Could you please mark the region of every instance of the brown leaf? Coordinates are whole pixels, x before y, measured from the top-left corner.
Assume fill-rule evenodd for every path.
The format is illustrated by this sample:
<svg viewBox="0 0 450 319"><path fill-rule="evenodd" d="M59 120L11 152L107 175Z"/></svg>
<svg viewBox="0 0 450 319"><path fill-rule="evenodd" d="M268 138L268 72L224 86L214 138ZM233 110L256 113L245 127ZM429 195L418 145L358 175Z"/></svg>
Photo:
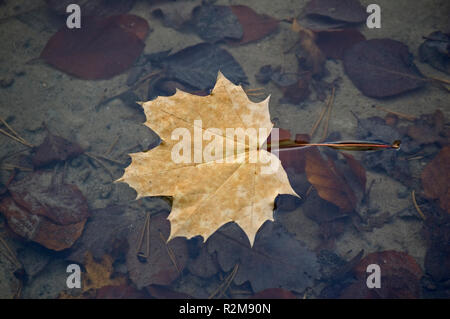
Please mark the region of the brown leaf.
<svg viewBox="0 0 450 319"><path fill-rule="evenodd" d="M50 249L58 251L66 249L72 246L73 244L81 234L86 220L76 223L61 225L54 223L45 217L31 214L25 209L15 203L11 197L5 197L0 203L0 210L6 217L8 225L14 232L20 236L38 243Z"/></svg>
<svg viewBox="0 0 450 319"><path fill-rule="evenodd" d="M210 95L201 97L180 91L170 97L161 97L143 104L147 119L146 125L156 131L164 142L150 151L131 154L132 162L126 169L124 174L118 181L127 183L136 190L139 196L173 196L172 212L169 216L171 226L170 239L180 236L190 238L200 235L205 240L221 226L231 221L237 223L245 232L252 244L259 227L267 220L273 220L273 210L275 199L279 194L289 194L298 196L290 185L287 175L278 158L261 147L274 126L271 122L267 99L258 103L251 102L242 87L233 84L219 72L215 86ZM204 156L205 152L198 152L200 145L190 138L185 140L187 160L175 162L172 156L177 150L175 146L181 143L172 138L173 130L182 128L192 136L199 134L194 132L199 128L195 120L202 120L202 126L205 130L214 128L215 134L214 142L200 141L202 150L217 149L212 156ZM253 129L258 136L254 139L256 148L249 144L249 139L242 140L237 138L236 134L231 139L227 134L231 128L244 130ZM196 152L202 165L198 165L192 157ZM234 149L233 155L227 157L227 150ZM267 158L266 162L258 160L262 157Z"/></svg>
<svg viewBox="0 0 450 319"><path fill-rule="evenodd" d="M425 196L431 199L439 199L440 207L450 213L450 189L449 185L450 177L450 146L445 146L431 162L427 164L421 175L422 184L424 189Z"/></svg>
<svg viewBox="0 0 450 319"><path fill-rule="evenodd" d="M149 28L147 21L137 16L131 15L120 15L106 18L88 17L83 19L83 27L79 29L68 29L65 25L49 40L40 57L53 66L63 71L84 79L103 79L110 78L128 69L140 55L145 45L143 41L148 32Z"/></svg>
<svg viewBox="0 0 450 319"><path fill-rule="evenodd" d="M345 153L341 153L344 157L346 160L347 164L352 172L363 191L365 193L367 177L366 176L366 171L359 161L355 159L352 155Z"/></svg>
<svg viewBox="0 0 450 319"><path fill-rule="evenodd" d="M52 133L48 132L47 136L41 144L36 148L32 157L33 166L37 168L56 162L61 161L65 161L72 158L77 156L83 153L84 151L81 146L76 143L71 142L59 136L51 134Z"/></svg>
<svg viewBox="0 0 450 319"><path fill-rule="evenodd" d="M150 247L149 256L146 262L141 262L137 256L137 249L139 242L139 238L144 222L144 216L135 222L129 237L129 248L127 256L127 265L130 278L139 289L153 284L164 285L169 285L181 274L188 260L188 253L187 242L185 238L176 238L166 243L170 230L170 225L166 214L161 214L150 217ZM174 260L169 256L173 252ZM146 247L145 240L143 246Z"/></svg>
<svg viewBox="0 0 450 319"><path fill-rule="evenodd" d="M278 27L278 20L264 14L258 14L252 9L246 6L242 5L234 5L230 7L232 11L237 17L243 29L243 34L242 38L238 42L239 44L243 44L251 42L256 41L274 32Z"/></svg>
<svg viewBox="0 0 450 319"><path fill-rule="evenodd" d="M292 26L292 31L299 33L300 40L300 44L303 50L305 55L306 65L309 71L310 69L313 75L319 75L323 73L324 69L325 60L325 56L316 44L316 36L313 31L303 27L294 19Z"/></svg>
<svg viewBox="0 0 450 319"><path fill-rule="evenodd" d="M316 147L310 147L306 153L306 160L305 169L308 181L315 187L320 197L332 203L341 208L342 212L350 212L357 206L357 197L345 180L337 170L335 164L331 159L325 160L317 149Z"/></svg>
<svg viewBox="0 0 450 319"><path fill-rule="evenodd" d="M344 52L344 65L345 71L356 87L364 94L371 97L379 98L393 96L422 87L427 83L412 61L412 55L409 51L407 46L401 42L389 39L373 39L359 42Z"/></svg>
<svg viewBox="0 0 450 319"><path fill-rule="evenodd" d="M113 260L109 255L104 255L100 262L95 261L91 253L86 253L84 264L85 270L86 268L86 273L83 277L82 290L86 292L92 289L95 290L107 286L117 286L124 285L126 281L126 278L122 277L111 278L114 271L113 266Z"/></svg>
<svg viewBox="0 0 450 319"><path fill-rule="evenodd" d="M30 214L43 216L55 223L62 225L66 225L76 223L86 219L90 214L86 199L76 185L68 184L55 184L53 180L55 176L51 173L43 172L36 172L29 175L21 180L12 182L8 187L14 201L20 206L27 210Z"/></svg>

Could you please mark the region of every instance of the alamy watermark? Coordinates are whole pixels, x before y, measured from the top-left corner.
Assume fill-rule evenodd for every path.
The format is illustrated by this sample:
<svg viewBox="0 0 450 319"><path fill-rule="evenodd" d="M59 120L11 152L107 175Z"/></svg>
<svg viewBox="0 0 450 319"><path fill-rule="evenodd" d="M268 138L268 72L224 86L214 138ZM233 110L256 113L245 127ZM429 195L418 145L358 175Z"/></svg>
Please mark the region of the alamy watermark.
<svg viewBox="0 0 450 319"><path fill-rule="evenodd" d="M70 4L66 7L66 11L69 15L66 21L67 28L72 29L77 29L81 28L81 7L77 4ZM367 13L371 13L367 18L366 22L366 26L370 29L381 28L381 7L377 4L369 4L366 9Z"/></svg>

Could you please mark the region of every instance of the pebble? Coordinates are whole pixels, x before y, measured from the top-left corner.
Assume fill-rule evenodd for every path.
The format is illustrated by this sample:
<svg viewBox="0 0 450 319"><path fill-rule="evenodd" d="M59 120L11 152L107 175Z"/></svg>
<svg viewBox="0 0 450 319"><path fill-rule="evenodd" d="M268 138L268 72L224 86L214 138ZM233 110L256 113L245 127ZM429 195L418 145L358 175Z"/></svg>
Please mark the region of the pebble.
<svg viewBox="0 0 450 319"><path fill-rule="evenodd" d="M13 85L14 81L14 78L12 77L5 77L0 79L0 87L3 88L7 88Z"/></svg>

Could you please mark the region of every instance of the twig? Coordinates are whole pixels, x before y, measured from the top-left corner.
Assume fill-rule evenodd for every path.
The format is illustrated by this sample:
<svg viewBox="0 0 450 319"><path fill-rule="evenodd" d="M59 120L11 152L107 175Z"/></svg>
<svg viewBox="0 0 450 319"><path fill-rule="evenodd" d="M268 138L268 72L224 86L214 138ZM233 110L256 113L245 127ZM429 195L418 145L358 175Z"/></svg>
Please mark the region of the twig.
<svg viewBox="0 0 450 319"><path fill-rule="evenodd" d="M117 143L120 137L121 136L117 136L116 138L110 146L106 152L105 155L109 155L110 154Z"/></svg>
<svg viewBox="0 0 450 319"><path fill-rule="evenodd" d="M88 157L92 159L97 162L100 166L106 170L111 177L113 177L113 174L108 167L107 168L100 159L93 155L86 152L84 154Z"/></svg>
<svg viewBox="0 0 450 319"><path fill-rule="evenodd" d="M7 132L2 129L0 129L0 133L1 133L20 143L31 148L35 147L29 143L25 141L23 141L17 137L12 135L11 134Z"/></svg>
<svg viewBox="0 0 450 319"><path fill-rule="evenodd" d="M176 260L176 257L172 250L168 245L167 242L161 232L159 232L160 236L166 247L167 251L168 254L177 271L180 275L181 272L180 269Z"/></svg>
<svg viewBox="0 0 450 319"><path fill-rule="evenodd" d="M149 74L145 76L131 87L127 89L122 92L108 98L106 98L102 97L102 100L94 107L97 111L101 105L108 103L113 100L129 92L132 92L138 88L146 81L152 77L161 73L163 71L159 70L161 71L156 71Z"/></svg>
<svg viewBox="0 0 450 319"><path fill-rule="evenodd" d="M98 159L102 159L116 164L122 166L126 165L125 164L121 162L110 158L100 154L96 154L85 152L86 155L97 158Z"/></svg>
<svg viewBox="0 0 450 319"><path fill-rule="evenodd" d="M138 259L143 259L143 261L145 261L149 258L150 246L150 240L149 236L150 230L149 225L150 227L150 213L147 213L146 218L144 222L144 227L143 225L142 231L140 235L138 245L136 251ZM144 254L141 250L144 236L145 232L147 234L146 239L146 250Z"/></svg>
<svg viewBox="0 0 450 319"><path fill-rule="evenodd" d="M19 139L24 143L27 143L25 139L24 139L9 125L4 119L0 117L0 120L5 126L7 128Z"/></svg>
<svg viewBox="0 0 450 319"><path fill-rule="evenodd" d="M223 292L229 287L235 276L239 267L239 264L236 264L233 269L229 276L228 275L225 279L208 298L208 299L212 299L213 298L220 292L219 298L222 294L223 296Z"/></svg>
<svg viewBox="0 0 450 319"><path fill-rule="evenodd" d="M418 205L416 201L415 194L415 190L412 190L411 195L413 203L414 206L417 211L423 220L426 220L426 217Z"/></svg>
<svg viewBox="0 0 450 319"><path fill-rule="evenodd" d="M310 135L311 139L312 138L316 130L319 126L327 110L327 108L328 102L327 104L322 111L319 117L314 124L309 135Z"/></svg>
<svg viewBox="0 0 450 319"><path fill-rule="evenodd" d="M0 168L3 170L13 170L18 169L24 171L28 171L30 172L34 170L32 168L22 167L17 165L5 163Z"/></svg>

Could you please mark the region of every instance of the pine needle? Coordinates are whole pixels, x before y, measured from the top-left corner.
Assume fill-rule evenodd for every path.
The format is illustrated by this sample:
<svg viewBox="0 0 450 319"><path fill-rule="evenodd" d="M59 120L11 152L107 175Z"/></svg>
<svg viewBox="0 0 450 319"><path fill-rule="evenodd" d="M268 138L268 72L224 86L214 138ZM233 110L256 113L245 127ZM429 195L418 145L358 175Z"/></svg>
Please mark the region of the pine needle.
<svg viewBox="0 0 450 319"><path fill-rule="evenodd" d="M415 208L423 220L426 220L426 217L418 205L416 201L415 192L415 191L414 189L411 193L411 197L412 197L413 204Z"/></svg>

